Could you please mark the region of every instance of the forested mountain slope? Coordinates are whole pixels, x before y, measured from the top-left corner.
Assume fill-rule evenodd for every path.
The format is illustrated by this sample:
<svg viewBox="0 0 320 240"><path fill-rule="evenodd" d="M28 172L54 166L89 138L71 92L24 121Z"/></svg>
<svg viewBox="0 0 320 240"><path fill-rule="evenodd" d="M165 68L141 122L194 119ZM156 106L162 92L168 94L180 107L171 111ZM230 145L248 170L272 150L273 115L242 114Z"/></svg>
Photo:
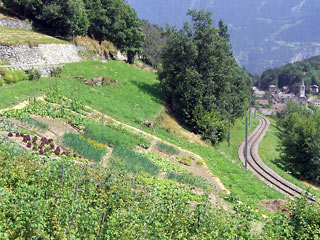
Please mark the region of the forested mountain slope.
<svg viewBox="0 0 320 240"><path fill-rule="evenodd" d="M256 84L258 87L267 90L268 86L272 84L276 85L280 88L284 86L289 86L292 91L295 92L299 90L302 81L303 79L306 85L306 89L309 89L310 85L319 85L320 69L320 56L316 56L308 59L291 64L287 64L281 67L266 70L262 75L260 79Z"/></svg>
<svg viewBox="0 0 320 240"><path fill-rule="evenodd" d="M129 0L128 3L135 8L140 18L148 19L152 23L162 25L166 23L180 27L183 21L187 20L185 14L188 9L196 8L214 12L213 16L217 24L221 17L225 23L228 24L231 37L231 41L235 55L239 63L253 73L259 73L268 68L282 65L290 62L302 60L306 58L320 54L320 37L317 30L317 25L320 19L318 12L320 8L320 2L316 0L294 0L290 1L280 0L246 0L242 1L232 0L227 1L217 0L175 0L155 1Z"/></svg>

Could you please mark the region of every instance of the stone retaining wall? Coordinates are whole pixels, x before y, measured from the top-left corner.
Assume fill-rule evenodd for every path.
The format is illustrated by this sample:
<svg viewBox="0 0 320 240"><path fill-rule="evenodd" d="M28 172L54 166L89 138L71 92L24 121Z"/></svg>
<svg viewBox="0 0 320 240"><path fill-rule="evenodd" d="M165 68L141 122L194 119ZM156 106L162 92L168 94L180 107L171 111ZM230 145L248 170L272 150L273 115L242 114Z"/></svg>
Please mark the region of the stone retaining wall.
<svg viewBox="0 0 320 240"><path fill-rule="evenodd" d="M50 75L52 69L62 65L65 63L74 62L78 62L83 59L79 56L79 51L86 51L86 47L78 47L71 44L43 44L33 47L29 47L28 45L12 46L0 46L0 60L7 60L11 65L1 66L0 64L0 68L4 68L14 70L25 70L36 69L41 72L42 76L46 77Z"/></svg>
<svg viewBox="0 0 320 240"><path fill-rule="evenodd" d="M83 47L77 47L71 44L41 44L32 48L27 45L13 46L0 46L0 60L6 60L12 65L26 65L31 64L35 65L42 64L56 64L73 62L77 62L82 60L79 55L79 51L83 51L87 50Z"/></svg>
<svg viewBox="0 0 320 240"><path fill-rule="evenodd" d="M31 24L24 21L23 21L16 19L11 19L4 18L0 19L0 26L10 28L15 28L26 29L31 30L32 29L32 25Z"/></svg>
<svg viewBox="0 0 320 240"><path fill-rule="evenodd" d="M54 68L61 67L64 65L62 64L37 64L39 65L33 64L27 64L25 65L0 65L0 69L3 68L10 70L29 70L33 69L38 70L41 72L41 76L44 77L49 77L51 73L51 72Z"/></svg>

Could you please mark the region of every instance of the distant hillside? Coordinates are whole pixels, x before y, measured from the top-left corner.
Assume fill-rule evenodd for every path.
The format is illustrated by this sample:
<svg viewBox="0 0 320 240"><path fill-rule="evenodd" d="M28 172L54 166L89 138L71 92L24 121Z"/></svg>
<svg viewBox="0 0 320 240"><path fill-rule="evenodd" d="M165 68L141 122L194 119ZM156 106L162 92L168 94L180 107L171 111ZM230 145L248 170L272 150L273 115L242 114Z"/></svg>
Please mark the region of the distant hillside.
<svg viewBox="0 0 320 240"><path fill-rule="evenodd" d="M307 91L312 84L319 85L320 81L320 56L316 56L302 61L276 68L266 70L262 75L260 79L256 84L259 87L263 89L267 89L270 84L276 85L280 88L284 86L289 86L292 91L296 92L299 88L303 79L305 83Z"/></svg>
<svg viewBox="0 0 320 240"><path fill-rule="evenodd" d="M253 1L247 0L240 1L236 0L223 1L219 0L170 0L158 1L128 0L128 3L135 8L140 18L148 19L152 23L164 26L166 23L180 27L182 26L182 22L187 20L185 14L187 10L195 8L213 11L216 22L221 18L228 24L231 37L231 41L235 55L239 63L252 73L260 73L268 68L280 66L289 62L293 62L302 60L306 58L320 54L320 36L316 28L320 20L320 16L318 13L320 9L320 2L317 0L257 0Z"/></svg>

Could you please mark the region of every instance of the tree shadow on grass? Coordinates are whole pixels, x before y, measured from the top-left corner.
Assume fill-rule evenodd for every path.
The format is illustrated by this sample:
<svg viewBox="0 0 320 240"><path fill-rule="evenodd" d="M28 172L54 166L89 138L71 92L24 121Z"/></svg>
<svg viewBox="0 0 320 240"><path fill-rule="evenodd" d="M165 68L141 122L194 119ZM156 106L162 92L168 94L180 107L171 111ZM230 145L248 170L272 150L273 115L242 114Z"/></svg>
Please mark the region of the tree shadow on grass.
<svg viewBox="0 0 320 240"><path fill-rule="evenodd" d="M164 104L165 100L164 95L161 91L160 86L159 84L149 84L141 82L133 81L131 81L131 83L138 87L141 91L148 95L152 97L152 100L158 103L163 104Z"/></svg>

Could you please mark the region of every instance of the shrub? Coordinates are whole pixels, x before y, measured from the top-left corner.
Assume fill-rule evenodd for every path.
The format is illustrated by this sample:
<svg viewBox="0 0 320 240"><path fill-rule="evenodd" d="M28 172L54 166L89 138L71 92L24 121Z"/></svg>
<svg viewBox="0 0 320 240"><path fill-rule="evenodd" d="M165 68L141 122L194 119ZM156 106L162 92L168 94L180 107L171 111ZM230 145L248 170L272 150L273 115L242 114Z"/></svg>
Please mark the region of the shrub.
<svg viewBox="0 0 320 240"><path fill-rule="evenodd" d="M10 62L7 60L0 60L0 65L10 65Z"/></svg>
<svg viewBox="0 0 320 240"><path fill-rule="evenodd" d="M39 80L41 76L41 72L40 71L36 69L31 69L33 70L27 70L28 78L30 81L37 81Z"/></svg>
<svg viewBox="0 0 320 240"><path fill-rule="evenodd" d="M179 154L180 152L179 150L171 146L161 142L158 142L157 145L158 149L162 152L170 154Z"/></svg>
<svg viewBox="0 0 320 240"><path fill-rule="evenodd" d="M0 87L3 86L4 82L4 81L1 77L0 79Z"/></svg>
<svg viewBox="0 0 320 240"><path fill-rule="evenodd" d="M23 70L11 71L13 70L7 70L5 73L4 77L4 81L9 84L14 83L16 83L21 81L28 80L28 76L26 74Z"/></svg>
<svg viewBox="0 0 320 240"><path fill-rule="evenodd" d="M63 69L63 67L56 67L58 68L53 68L51 71L50 75L52 76L50 77L60 77L62 73Z"/></svg>
<svg viewBox="0 0 320 240"><path fill-rule="evenodd" d="M205 165L205 161L203 159L199 159L198 161L197 159L197 165L204 166Z"/></svg>

